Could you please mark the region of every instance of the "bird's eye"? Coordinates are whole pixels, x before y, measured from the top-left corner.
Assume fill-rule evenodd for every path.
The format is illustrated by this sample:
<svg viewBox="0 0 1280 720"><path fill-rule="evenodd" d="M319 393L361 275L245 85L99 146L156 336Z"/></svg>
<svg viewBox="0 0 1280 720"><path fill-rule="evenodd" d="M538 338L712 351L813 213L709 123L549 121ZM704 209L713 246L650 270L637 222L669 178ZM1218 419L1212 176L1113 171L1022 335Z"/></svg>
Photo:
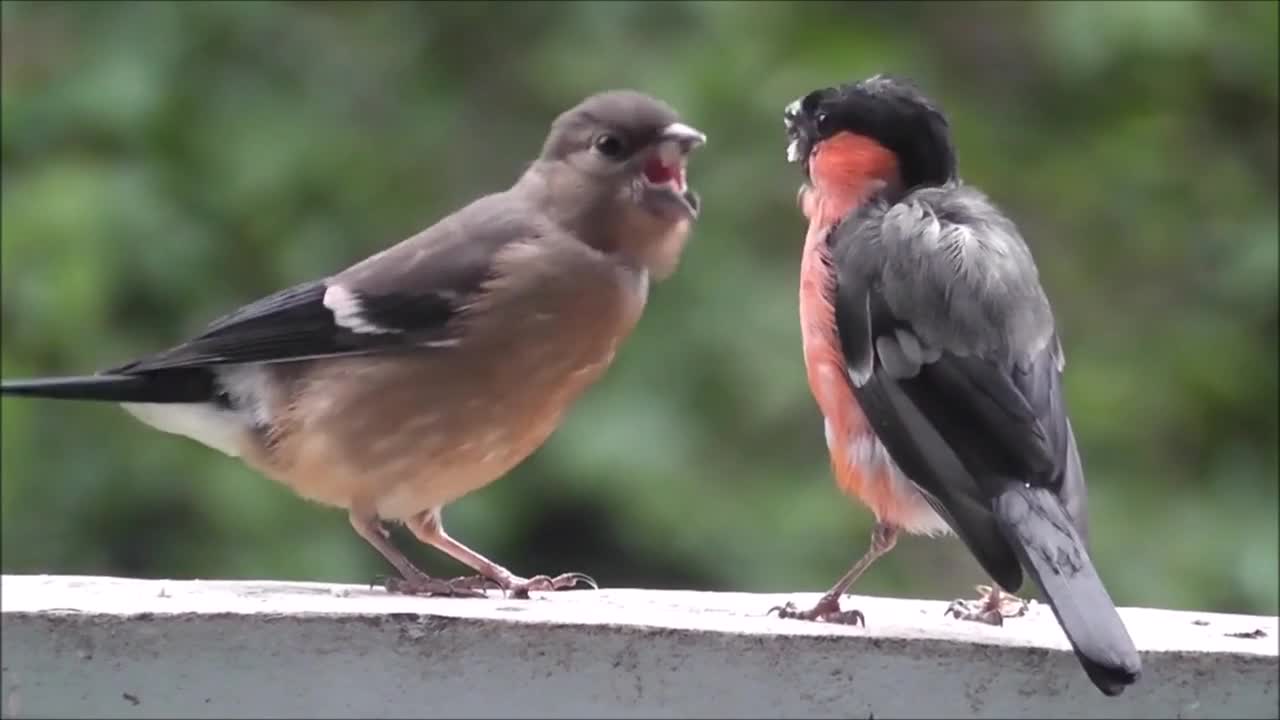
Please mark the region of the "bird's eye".
<svg viewBox="0 0 1280 720"><path fill-rule="evenodd" d="M819 112L815 118L817 129L821 132L827 131L830 118L827 112Z"/></svg>
<svg viewBox="0 0 1280 720"><path fill-rule="evenodd" d="M625 148L624 144L619 138L614 135L606 133L596 137L593 144L597 152L606 157L615 159L623 155Z"/></svg>

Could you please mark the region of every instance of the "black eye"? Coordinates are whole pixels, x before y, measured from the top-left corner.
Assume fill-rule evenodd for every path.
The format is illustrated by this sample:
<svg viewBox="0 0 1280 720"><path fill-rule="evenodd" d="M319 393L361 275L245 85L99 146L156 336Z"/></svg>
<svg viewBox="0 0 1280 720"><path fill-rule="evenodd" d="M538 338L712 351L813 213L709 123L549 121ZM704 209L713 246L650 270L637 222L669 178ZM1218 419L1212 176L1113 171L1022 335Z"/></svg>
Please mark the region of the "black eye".
<svg viewBox="0 0 1280 720"><path fill-rule="evenodd" d="M617 158L623 155L625 150L624 143L617 137L611 134L606 133L596 137L593 144L596 150L602 155L609 158Z"/></svg>
<svg viewBox="0 0 1280 720"><path fill-rule="evenodd" d="M819 112L815 118L817 129L821 132L825 132L828 128L830 119L828 113L824 112Z"/></svg>

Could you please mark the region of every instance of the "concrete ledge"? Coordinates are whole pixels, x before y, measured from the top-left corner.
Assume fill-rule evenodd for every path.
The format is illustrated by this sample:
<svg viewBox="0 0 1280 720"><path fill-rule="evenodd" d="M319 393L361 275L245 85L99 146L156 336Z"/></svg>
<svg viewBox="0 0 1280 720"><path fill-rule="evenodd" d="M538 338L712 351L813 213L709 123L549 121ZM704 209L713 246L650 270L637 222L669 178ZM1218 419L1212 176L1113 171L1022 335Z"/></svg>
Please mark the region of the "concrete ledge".
<svg viewBox="0 0 1280 720"><path fill-rule="evenodd" d="M166 581L86 577L5 575L1 581L4 718L59 717L879 717L1091 717L1277 718L1277 618L1128 608L1121 611L1145 658L1144 679L1118 700L1100 696L1080 670L1047 606L1035 604L1028 615L997 628L945 618L945 603L855 596L845 602L867 613L867 629L765 618L767 609L786 600L812 602L817 593L778 595L616 589L538 595L526 601L396 597L365 587L307 583Z"/></svg>

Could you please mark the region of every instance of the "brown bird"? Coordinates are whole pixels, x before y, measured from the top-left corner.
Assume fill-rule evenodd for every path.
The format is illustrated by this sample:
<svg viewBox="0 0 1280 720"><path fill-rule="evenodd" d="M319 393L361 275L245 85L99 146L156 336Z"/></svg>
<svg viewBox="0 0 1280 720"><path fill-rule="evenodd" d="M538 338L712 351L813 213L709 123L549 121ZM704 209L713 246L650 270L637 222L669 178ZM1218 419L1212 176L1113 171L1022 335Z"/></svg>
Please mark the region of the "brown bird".
<svg viewBox="0 0 1280 720"><path fill-rule="evenodd" d="M620 90L593 95L555 119L540 154L511 187L474 201L410 238L331 276L290 287L219 318L192 340L91 376L8 381L0 385L3 394L117 402L149 426L198 441L243 461L307 499L348 511L352 527L400 572L387 588L400 592L476 596L486 578L514 596L571 587L586 577L576 573L522 578L449 536L442 527L442 507L506 474L546 441L576 398L603 374L645 308L650 284L673 274L699 211L699 198L686 185L686 159L706 138L663 102L636 91ZM481 577L446 580L429 577L392 544L381 520L402 522L421 540L477 571Z"/></svg>

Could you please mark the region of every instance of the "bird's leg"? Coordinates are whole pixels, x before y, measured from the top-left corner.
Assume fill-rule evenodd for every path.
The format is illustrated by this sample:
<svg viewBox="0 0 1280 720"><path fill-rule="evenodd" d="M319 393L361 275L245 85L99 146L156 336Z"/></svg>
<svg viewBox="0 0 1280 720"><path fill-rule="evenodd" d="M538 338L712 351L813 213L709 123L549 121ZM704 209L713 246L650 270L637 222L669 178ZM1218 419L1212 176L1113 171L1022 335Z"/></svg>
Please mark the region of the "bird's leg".
<svg viewBox="0 0 1280 720"><path fill-rule="evenodd" d="M389 561L401 575L401 579L389 579L386 586L389 591L410 594L459 596L464 597L485 597L483 593L478 591L464 583L434 578L421 571L401 552L392 544L388 533L375 514L354 511L349 512L349 519L355 531Z"/></svg>
<svg viewBox="0 0 1280 720"><path fill-rule="evenodd" d="M865 626L865 616L861 611L854 609L842 611L840 607L840 598L867 569L876 560L891 550L896 545L898 528L878 521L872 530L870 546L866 552L834 586L809 610L799 611L794 604L789 602L782 606L772 608L769 613L777 612L780 618L790 618L849 624L861 624Z"/></svg>
<svg viewBox="0 0 1280 720"><path fill-rule="evenodd" d="M530 590L551 591L574 588L580 581L598 589L594 580L582 573L565 573L554 577L539 575L526 579L515 575L508 570L452 538L443 528L438 508L415 515L406 524L419 540L442 551L496 583L512 597L527 598Z"/></svg>
<svg viewBox="0 0 1280 720"><path fill-rule="evenodd" d="M981 622L992 625L1001 626L1005 618L1020 617L1028 611L1028 605L1026 601L1014 595L1004 592L997 586L979 585L975 588L979 594L978 600L955 599L944 613L963 620Z"/></svg>

